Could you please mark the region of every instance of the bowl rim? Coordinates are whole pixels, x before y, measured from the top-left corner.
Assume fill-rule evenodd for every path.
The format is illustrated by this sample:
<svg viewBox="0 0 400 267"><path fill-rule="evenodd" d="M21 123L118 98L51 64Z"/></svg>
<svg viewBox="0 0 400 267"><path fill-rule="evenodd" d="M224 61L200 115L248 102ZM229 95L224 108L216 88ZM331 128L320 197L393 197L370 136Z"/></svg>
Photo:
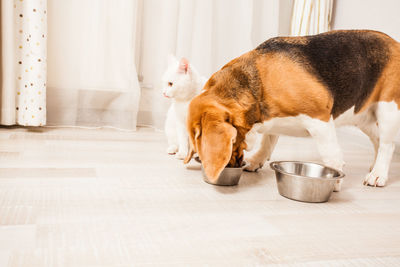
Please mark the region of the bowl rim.
<svg viewBox="0 0 400 267"><path fill-rule="evenodd" d="M243 167L227 167L225 166L223 170L229 169L230 170L239 170L243 171L244 170L244 166L246 165L241 166ZM201 168L204 169L203 165L201 163Z"/></svg>
<svg viewBox="0 0 400 267"><path fill-rule="evenodd" d="M288 160L284 160L280 161L274 161L269 164L272 170L285 174L297 177L312 179L329 180L334 180L341 179L346 176L345 175L344 172L341 171L331 167L327 166L323 164L309 161L295 161ZM333 177L331 178L315 177L300 175L292 173L287 172L279 169L274 166L279 164L281 163L305 163L318 165L335 171L339 173L339 176Z"/></svg>

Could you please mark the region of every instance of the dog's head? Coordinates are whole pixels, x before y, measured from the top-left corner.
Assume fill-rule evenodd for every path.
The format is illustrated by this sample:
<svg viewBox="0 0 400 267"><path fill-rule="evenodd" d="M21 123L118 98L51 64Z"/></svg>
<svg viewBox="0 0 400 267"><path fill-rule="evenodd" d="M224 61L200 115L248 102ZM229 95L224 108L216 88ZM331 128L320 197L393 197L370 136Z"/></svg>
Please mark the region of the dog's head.
<svg viewBox="0 0 400 267"><path fill-rule="evenodd" d="M202 94L194 98L191 102L189 108L187 124L190 142L190 149L184 163L188 163L197 151L205 172L209 180L216 181L223 169L227 166L236 167L242 165L243 155L243 150L245 147L244 139L233 123L232 115L228 108L213 99Z"/></svg>

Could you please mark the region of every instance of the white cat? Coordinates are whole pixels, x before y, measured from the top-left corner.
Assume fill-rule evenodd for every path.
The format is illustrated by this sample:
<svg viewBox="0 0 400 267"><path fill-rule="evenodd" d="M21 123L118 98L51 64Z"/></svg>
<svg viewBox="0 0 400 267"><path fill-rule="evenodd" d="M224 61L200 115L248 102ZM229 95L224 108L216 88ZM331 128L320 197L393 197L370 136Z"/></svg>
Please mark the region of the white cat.
<svg viewBox="0 0 400 267"><path fill-rule="evenodd" d="M165 126L165 131L168 142L167 154L175 154L177 159L184 159L188 151L188 136L186 126L186 122L188 106L193 97L200 93L206 81L206 78L201 76L193 66L189 62L186 58L182 58L179 62L175 57L170 54L168 62L168 67L162 78L163 86L164 86L163 93L164 96L171 99L172 103L168 111Z"/></svg>

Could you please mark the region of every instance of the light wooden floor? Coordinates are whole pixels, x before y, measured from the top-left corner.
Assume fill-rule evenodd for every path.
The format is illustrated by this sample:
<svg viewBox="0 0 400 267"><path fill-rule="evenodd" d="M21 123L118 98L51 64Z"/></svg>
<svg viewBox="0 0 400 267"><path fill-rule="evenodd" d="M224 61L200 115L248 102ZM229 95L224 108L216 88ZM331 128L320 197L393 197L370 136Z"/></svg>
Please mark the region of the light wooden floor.
<svg viewBox="0 0 400 267"><path fill-rule="evenodd" d="M267 167L257 173L246 173L237 187L215 187L203 182L198 164L193 162L188 167L164 153L166 146L163 134L144 129L131 133L108 130L49 129L40 131L0 128L0 266L54 267L75 266L89 267L98 266L245 266L281 265L310 266L400 266L400 155L397 148L393 159L390 182L386 188L365 187L361 183L373 158L372 147L365 136L360 135L352 136L340 130L339 137L347 163L345 170L347 175L342 192L334 194L330 202L322 204L309 204L288 200L278 194L272 171ZM281 137L273 156L273 160L289 159L318 160L312 139Z"/></svg>

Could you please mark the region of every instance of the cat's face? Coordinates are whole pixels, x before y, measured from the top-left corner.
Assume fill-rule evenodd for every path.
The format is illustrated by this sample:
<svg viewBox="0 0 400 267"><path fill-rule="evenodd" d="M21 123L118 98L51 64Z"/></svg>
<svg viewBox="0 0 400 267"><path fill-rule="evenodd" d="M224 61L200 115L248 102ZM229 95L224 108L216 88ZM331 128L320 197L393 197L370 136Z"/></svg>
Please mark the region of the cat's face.
<svg viewBox="0 0 400 267"><path fill-rule="evenodd" d="M183 57L179 62L174 56L170 56L167 69L162 78L163 86L163 95L168 98L174 98L181 101L190 100L196 90L192 75L193 75L189 62Z"/></svg>

